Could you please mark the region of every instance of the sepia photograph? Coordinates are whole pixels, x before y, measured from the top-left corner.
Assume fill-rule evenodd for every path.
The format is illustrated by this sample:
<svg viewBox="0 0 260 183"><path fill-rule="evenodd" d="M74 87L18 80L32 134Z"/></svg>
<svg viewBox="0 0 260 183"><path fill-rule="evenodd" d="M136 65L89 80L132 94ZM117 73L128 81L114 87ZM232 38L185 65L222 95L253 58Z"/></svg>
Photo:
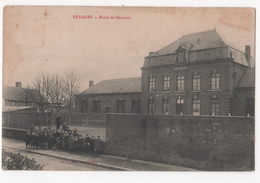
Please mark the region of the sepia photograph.
<svg viewBox="0 0 260 183"><path fill-rule="evenodd" d="M239 7L153 7L73 6L9 6L3 8L3 51L2 74L2 170L93 171L138 171L233 172L255 172L255 40L256 12L255 8Z"/></svg>

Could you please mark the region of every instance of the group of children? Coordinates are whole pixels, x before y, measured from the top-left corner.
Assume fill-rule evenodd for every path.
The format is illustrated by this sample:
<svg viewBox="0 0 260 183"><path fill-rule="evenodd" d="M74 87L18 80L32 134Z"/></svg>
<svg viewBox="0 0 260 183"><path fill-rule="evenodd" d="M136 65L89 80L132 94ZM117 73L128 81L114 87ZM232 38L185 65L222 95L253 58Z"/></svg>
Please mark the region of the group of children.
<svg viewBox="0 0 260 183"><path fill-rule="evenodd" d="M54 130L52 131L44 130L42 131L37 131L30 133L32 134L27 133L25 137L26 145L26 150L29 146L30 149L39 149L60 150L72 152L83 153L102 153L104 144L101 140L99 135L96 139L94 136L90 137L88 133L84 139L80 134L78 134L77 130Z"/></svg>

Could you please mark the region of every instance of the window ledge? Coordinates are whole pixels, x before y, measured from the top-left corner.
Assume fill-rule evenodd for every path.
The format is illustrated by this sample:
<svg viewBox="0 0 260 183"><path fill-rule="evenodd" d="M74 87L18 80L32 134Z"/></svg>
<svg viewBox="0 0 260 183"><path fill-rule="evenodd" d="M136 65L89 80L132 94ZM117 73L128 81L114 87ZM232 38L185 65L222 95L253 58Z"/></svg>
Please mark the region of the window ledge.
<svg viewBox="0 0 260 183"><path fill-rule="evenodd" d="M218 92L222 90L220 90L208 90L211 92Z"/></svg>
<svg viewBox="0 0 260 183"><path fill-rule="evenodd" d="M173 91L176 93L184 93L186 91Z"/></svg>
<svg viewBox="0 0 260 183"><path fill-rule="evenodd" d="M163 93L170 93L172 91L168 90L164 90L164 91L161 92Z"/></svg>
<svg viewBox="0 0 260 183"><path fill-rule="evenodd" d="M192 90L189 92L203 92L200 90Z"/></svg>
<svg viewBox="0 0 260 183"><path fill-rule="evenodd" d="M149 92L149 91L146 93L155 94L157 93L153 91L154 92Z"/></svg>

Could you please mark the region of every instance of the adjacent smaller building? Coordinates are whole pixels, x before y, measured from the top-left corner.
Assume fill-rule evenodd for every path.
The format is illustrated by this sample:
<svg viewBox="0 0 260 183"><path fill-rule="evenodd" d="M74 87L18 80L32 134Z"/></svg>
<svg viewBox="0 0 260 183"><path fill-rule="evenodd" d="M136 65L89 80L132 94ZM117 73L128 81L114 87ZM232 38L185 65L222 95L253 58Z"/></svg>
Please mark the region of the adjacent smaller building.
<svg viewBox="0 0 260 183"><path fill-rule="evenodd" d="M76 95L76 99L75 104L77 112L90 113L141 113L141 81L142 81L141 77L134 77L136 78L115 79L107 80L103 80L92 87L93 81L90 82L90 87L84 91Z"/></svg>
<svg viewBox="0 0 260 183"><path fill-rule="evenodd" d="M2 92L2 106L27 106L29 104L28 101L29 100L26 100L25 94L27 89L21 87L21 82L17 82L16 81L15 86L16 87L12 86L3 85Z"/></svg>

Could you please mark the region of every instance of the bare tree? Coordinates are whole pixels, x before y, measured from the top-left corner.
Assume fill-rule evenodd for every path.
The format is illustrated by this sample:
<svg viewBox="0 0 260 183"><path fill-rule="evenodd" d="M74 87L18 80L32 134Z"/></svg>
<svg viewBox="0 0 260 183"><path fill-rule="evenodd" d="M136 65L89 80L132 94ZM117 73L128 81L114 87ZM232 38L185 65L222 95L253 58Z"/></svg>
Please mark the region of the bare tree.
<svg viewBox="0 0 260 183"><path fill-rule="evenodd" d="M35 100L36 94L36 90L31 89L30 85L28 85L26 89L20 94L21 96L21 100L25 102L25 106L33 105L37 102Z"/></svg>
<svg viewBox="0 0 260 183"><path fill-rule="evenodd" d="M61 76L57 75L54 75L50 77L49 82L49 91L48 89L50 99L52 106L56 108L57 112L60 112L62 107L64 105L65 95L64 89L65 91L64 84L64 80Z"/></svg>
<svg viewBox="0 0 260 183"><path fill-rule="evenodd" d="M64 84L65 100L65 104L69 111L69 113L71 113L73 106L74 108L75 100L75 93L76 95L79 91L80 87L80 79L78 75L73 71L67 71L69 72L65 72L64 80Z"/></svg>
<svg viewBox="0 0 260 183"><path fill-rule="evenodd" d="M50 104L50 84L49 86L50 81L50 77L49 75L41 74L36 77L34 83L33 81L33 86L32 90L34 90L34 96L33 94L34 99L33 99L37 105L39 109L40 112L44 112Z"/></svg>

